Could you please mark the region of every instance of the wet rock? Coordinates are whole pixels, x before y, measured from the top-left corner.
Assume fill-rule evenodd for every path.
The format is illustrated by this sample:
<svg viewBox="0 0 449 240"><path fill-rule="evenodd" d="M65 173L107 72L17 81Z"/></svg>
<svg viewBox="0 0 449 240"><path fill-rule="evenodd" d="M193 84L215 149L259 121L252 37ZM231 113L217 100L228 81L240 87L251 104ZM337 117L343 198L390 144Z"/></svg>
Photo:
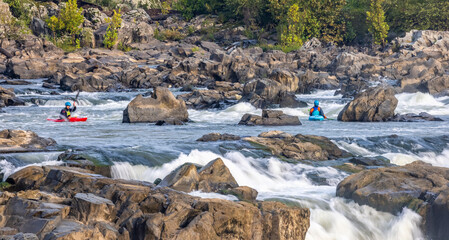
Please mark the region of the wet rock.
<svg viewBox="0 0 449 240"><path fill-rule="evenodd" d="M254 79L245 84L243 92L243 97L241 101L248 101L254 106L258 108L265 108L274 106L289 107L295 108L299 107L303 107L307 106L307 104L296 99L294 93L288 91L288 89L280 83L269 79Z"/></svg>
<svg viewBox="0 0 449 240"><path fill-rule="evenodd" d="M244 201L252 202L256 200L258 194L257 190L254 189L246 186L240 186L242 187L238 187L223 191L221 192L225 194L230 194L236 196L239 200Z"/></svg>
<svg viewBox="0 0 449 240"><path fill-rule="evenodd" d="M263 116L259 116L251 114L246 114L244 115L239 123L239 125L248 125L252 126L256 125L273 126L298 125L302 125L302 124L297 116L292 116L285 114L281 111L277 110L263 110L262 115Z"/></svg>
<svg viewBox="0 0 449 240"><path fill-rule="evenodd" d="M241 99L241 92L237 91L232 91L226 92L214 90L194 90L192 93L185 94L178 96L178 99L182 99L185 101L188 108L199 109L222 108L228 104L235 103Z"/></svg>
<svg viewBox="0 0 449 240"><path fill-rule="evenodd" d="M398 101L395 96L395 92L392 88L377 87L368 90L356 96L354 100L347 104L340 113L337 120L346 122L350 121L373 122L386 121L390 118L394 116L394 112L396 108Z"/></svg>
<svg viewBox="0 0 449 240"><path fill-rule="evenodd" d="M159 126L168 125L184 125L184 122L180 120L171 118L168 119L160 120L155 123L155 125Z"/></svg>
<svg viewBox="0 0 449 240"><path fill-rule="evenodd" d="M293 210L278 202L263 202L258 205L265 217L264 222L264 233L263 239L301 239L305 238L305 231L308 230L304 227L308 225L308 223L304 221L308 214L307 212L301 211L299 209L292 211ZM292 228L291 222L295 226L298 228Z"/></svg>
<svg viewBox="0 0 449 240"><path fill-rule="evenodd" d="M160 120L173 119L185 122L188 120L188 114L186 106L184 100L177 100L171 92L166 88L157 87L155 90L151 98L143 98L140 94L128 104L128 107L124 110L123 117L123 122L126 123L152 122L156 122Z"/></svg>
<svg viewBox="0 0 449 240"><path fill-rule="evenodd" d="M203 142L224 141L236 141L241 139L240 137L235 135L229 134L211 133L209 134L204 135L200 138L196 140L198 141Z"/></svg>
<svg viewBox="0 0 449 240"><path fill-rule="evenodd" d="M271 79L282 84L284 86L286 86L286 89L291 92L295 92L298 90L299 86L299 78L294 73L289 71L285 69L277 69L273 70L269 77Z"/></svg>
<svg viewBox="0 0 449 240"><path fill-rule="evenodd" d="M434 116L425 112L421 112L423 113L415 114L411 113L407 114L397 114L393 117L389 119L388 120L388 121L399 122L413 122L432 121L443 121L442 119Z"/></svg>
<svg viewBox="0 0 449 240"><path fill-rule="evenodd" d="M66 151L58 156L58 161L64 161L64 166L66 166L80 168L89 170L97 174L99 174L106 177L111 177L111 166L98 163L96 163L90 160L85 156L76 152L68 151Z"/></svg>
<svg viewBox="0 0 449 240"><path fill-rule="evenodd" d="M354 157L349 160L349 162L350 162L357 165L368 166L393 166L387 158L379 156L380 157Z"/></svg>
<svg viewBox="0 0 449 240"><path fill-rule="evenodd" d="M8 129L6 130L0 131L0 153L17 152L41 151L49 148L47 147L55 146L56 142L50 138L44 138L40 137L35 133L31 131L15 130Z"/></svg>
<svg viewBox="0 0 449 240"><path fill-rule="evenodd" d="M7 80L0 82L0 84L15 85L28 85L32 84L31 82L23 80Z"/></svg>
<svg viewBox="0 0 449 240"><path fill-rule="evenodd" d="M397 214L405 207L412 209L423 217L423 229L431 239L445 239L449 230L447 229L449 209L447 204L449 193L448 185L449 181L449 169L441 167L434 167L429 164L418 161L407 165L398 167L392 167L367 170L352 175L343 180L337 187L337 196L348 198L353 200L360 204L366 204L379 210Z"/></svg>
<svg viewBox="0 0 449 240"><path fill-rule="evenodd" d="M14 91L11 89L6 89L0 86L0 109L1 107L10 106L18 106L25 105L24 101L19 98L15 96Z"/></svg>
<svg viewBox="0 0 449 240"><path fill-rule="evenodd" d="M85 223L89 221L104 221L109 222L116 218L115 217L116 213L115 206L111 200L100 197L90 193L77 193L74 197L72 203L70 214L72 216L76 219L80 221Z"/></svg>
<svg viewBox="0 0 449 240"><path fill-rule="evenodd" d="M210 162L205 166L201 168L198 172L199 176L198 190L201 190L207 192L218 192L223 189L226 189L238 187L238 184L232 175L229 169L227 168L222 159L218 158Z"/></svg>
<svg viewBox="0 0 449 240"><path fill-rule="evenodd" d="M20 233L21 226L26 225L30 232L37 232L38 239L127 239L131 236L141 239L158 237L162 239L170 239L174 237L180 239L220 239L224 238L237 239L303 239L310 224L310 210L287 206L281 203L256 203L236 202L218 199L202 199L166 188L155 188L151 184L135 181L105 178L77 168L46 166L40 167L42 174L39 179L43 184L25 185L26 195L13 192L0 192L0 216L6 217L6 221L0 221L0 228L5 227L5 223L13 224ZM214 167L221 166L218 160L204 168L202 174L210 175L207 180L213 182L217 179L230 180L228 173ZM26 168L17 172L16 182L31 182L35 179L33 175L21 173L30 171ZM50 198L42 197L50 193L56 196L52 199L63 196L58 204L48 204ZM253 192L239 188L243 192Z"/></svg>
<svg viewBox="0 0 449 240"><path fill-rule="evenodd" d="M190 192L198 189L198 183L200 178L197 171L197 167L192 164L184 164L173 171L168 175L164 178L158 186L163 187L169 187L173 189L185 192Z"/></svg>
<svg viewBox="0 0 449 240"><path fill-rule="evenodd" d="M222 190L238 187L237 183L231 174L229 170L224 164L222 160L219 158L210 162L205 166L199 169L193 164L187 163L179 167L164 178L158 186L161 187L169 187L180 191L189 192L199 190L206 192L219 192Z"/></svg>
<svg viewBox="0 0 449 240"><path fill-rule="evenodd" d="M256 137L247 137L242 140L256 144L269 151L273 154L277 156L295 160L331 160L351 156L348 153L340 149L328 139L320 136L304 135L299 134L295 136L278 131L270 131L272 132L263 133Z"/></svg>

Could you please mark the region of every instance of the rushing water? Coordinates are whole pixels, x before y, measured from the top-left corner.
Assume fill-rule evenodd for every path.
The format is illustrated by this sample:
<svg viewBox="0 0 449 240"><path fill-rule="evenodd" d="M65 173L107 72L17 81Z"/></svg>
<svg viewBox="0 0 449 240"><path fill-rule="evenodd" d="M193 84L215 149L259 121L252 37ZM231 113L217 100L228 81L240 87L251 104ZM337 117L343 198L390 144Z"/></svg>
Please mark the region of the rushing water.
<svg viewBox="0 0 449 240"><path fill-rule="evenodd" d="M16 94L27 102L26 106L4 108L0 115L0 128L33 130L41 136L54 138L59 144L57 151L39 153L7 154L0 155L0 171L7 176L27 165L59 164L57 157L61 152L70 149L81 152L101 162L113 165L112 174L116 178L145 180L151 182L158 178L162 178L178 166L186 162L205 164L218 157L222 158L239 184L249 186L258 190L258 199L276 199L311 209L311 226L307 234L307 239L424 239L419 228L420 216L406 208L397 216L375 210L335 196L336 185L348 175L332 167L332 161L317 163L302 162L297 164L286 163L244 142L223 142L201 143L194 141L205 134L213 132L228 133L243 136L255 136L265 131L280 130L294 134L313 134L329 137L341 148L360 156L384 156L399 166L417 160L422 160L437 166L449 167L449 137L444 135L449 129L449 122L385 123L344 123L336 121L312 122L307 121L308 108L282 109L286 113L299 116L304 125L282 127L242 126L236 125L244 113L260 114L261 110L253 107L247 103L240 103L222 110L188 110L192 122L182 126L156 126L152 124L125 124L121 123L123 111L131 99L147 90L114 93L81 93L79 97L79 107L75 115L89 118L87 122L71 123L56 123L45 121L50 117L56 117L66 101L76 94L56 91L61 95L51 95L52 90L41 88L42 80L32 80L33 84L25 86L2 86L15 88ZM399 102L397 113L417 113L425 111L449 121L449 97L435 98L428 94L397 94ZM328 117L335 119L348 100L334 95L334 91L322 91L311 95L297 95L298 99L311 103L318 98ZM233 196L195 192L191 195L206 197L216 197L234 200ZM175 95L181 93L174 90Z"/></svg>

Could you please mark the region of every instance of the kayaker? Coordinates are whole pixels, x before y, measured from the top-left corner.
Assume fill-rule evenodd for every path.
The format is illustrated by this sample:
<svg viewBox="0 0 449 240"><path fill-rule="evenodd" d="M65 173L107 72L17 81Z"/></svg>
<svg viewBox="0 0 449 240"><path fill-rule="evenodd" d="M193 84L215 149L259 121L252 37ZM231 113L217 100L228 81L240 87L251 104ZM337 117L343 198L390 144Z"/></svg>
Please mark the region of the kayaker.
<svg viewBox="0 0 449 240"><path fill-rule="evenodd" d="M66 102L65 104L65 108L62 109L60 113L60 119L63 119L68 120L72 118L71 113L76 111L76 104L77 103L73 102L73 108L71 108L72 104L70 102Z"/></svg>
<svg viewBox="0 0 449 240"><path fill-rule="evenodd" d="M319 102L320 101L316 100L314 102L314 107L310 109L310 113L309 111L310 116L323 116L325 120L326 118L327 120L327 118L324 113L321 107L319 107Z"/></svg>

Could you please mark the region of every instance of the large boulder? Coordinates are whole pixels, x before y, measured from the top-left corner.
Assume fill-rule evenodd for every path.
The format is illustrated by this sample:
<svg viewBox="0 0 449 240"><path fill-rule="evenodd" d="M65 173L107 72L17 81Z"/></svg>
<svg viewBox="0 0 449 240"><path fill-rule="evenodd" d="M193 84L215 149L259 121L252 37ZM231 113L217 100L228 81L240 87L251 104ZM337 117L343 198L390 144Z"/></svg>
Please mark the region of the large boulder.
<svg viewBox="0 0 449 240"><path fill-rule="evenodd" d="M351 121L372 122L386 121L388 119L393 117L398 101L395 96L395 91L391 88L377 87L368 90L356 96L354 100L347 104L340 113L337 120L347 122Z"/></svg>
<svg viewBox="0 0 449 240"><path fill-rule="evenodd" d="M348 198L353 200L360 204L366 204L379 210L397 214L405 207L412 209L423 217L423 229L431 239L441 240L446 239L449 234L449 230L447 227L449 223L449 169L441 167L434 167L429 164L419 161L403 166L366 170L348 177L337 185L337 196Z"/></svg>
<svg viewBox="0 0 449 240"><path fill-rule="evenodd" d="M229 91L229 92L214 90L194 90L192 93L184 94L177 97L184 100L185 100L186 104L188 108L199 109L222 108L227 104L236 103L241 97L241 92L237 91Z"/></svg>
<svg viewBox="0 0 449 240"><path fill-rule="evenodd" d="M265 108L277 106L282 107L289 107L294 108L307 106L307 104L296 99L294 93L290 92L288 88L280 83L273 80L267 79L253 79L245 84L243 91L243 97L241 101L248 101L254 106L258 108Z"/></svg>
<svg viewBox="0 0 449 240"><path fill-rule="evenodd" d="M180 191L189 192L199 190L206 192L218 192L221 190L237 187L239 186L224 163L220 158L210 161L206 166L198 169L194 164L188 163L185 164L176 169L166 176L158 186L163 187L169 187Z"/></svg>
<svg viewBox="0 0 449 240"><path fill-rule="evenodd" d="M141 95L139 95L129 103L123 114L123 123L138 123L147 122L151 123L156 122L162 120L170 119L174 119L185 122L188 121L188 114L186 105L183 100L178 100L167 88L157 87L154 91L153 95L149 98L145 98Z"/></svg>
<svg viewBox="0 0 449 240"><path fill-rule="evenodd" d="M0 231L5 233L7 239L22 232L33 234L38 239L199 239L251 239L260 240L277 239L281 240L294 239L303 240L310 225L310 210L297 207L290 207L280 202L257 202L231 201L219 199L203 199L167 188L155 188L150 184L142 182L106 178L78 168L46 166L42 167L32 167L34 172L38 172L39 180L26 167L13 175L14 181L9 181L12 185L8 190L0 193ZM207 180L233 181L228 172L217 168L222 164L218 160L203 168L204 174L209 175ZM235 194L252 195L251 191L244 188L237 188ZM36 183L31 185L22 184L20 188L15 185L19 183Z"/></svg>
<svg viewBox="0 0 449 240"><path fill-rule="evenodd" d="M16 106L25 105L24 101L17 97L15 95L14 91L11 89L6 89L0 86L0 109L1 107L10 106Z"/></svg>
<svg viewBox="0 0 449 240"><path fill-rule="evenodd" d="M277 110L263 110L262 115L262 116L255 115L251 114L246 114L242 117L240 123L239 121L239 125L248 125L252 126L256 125L271 126L275 126L298 125L302 125L302 124L297 116L293 116L285 114L281 111Z"/></svg>
<svg viewBox="0 0 449 240"><path fill-rule="evenodd" d="M41 151L47 149L48 147L56 145L56 143L53 139L49 138L44 138L40 137L35 133L31 131L5 129L7 130L0 131L0 153L17 152L22 152Z"/></svg>
<svg viewBox="0 0 449 240"><path fill-rule="evenodd" d="M271 131L262 133L257 137L247 137L242 140L261 146L275 155L281 157L296 160L332 160L349 156L351 155L339 148L331 141L325 137L309 135L303 135L299 134L295 136L281 131Z"/></svg>

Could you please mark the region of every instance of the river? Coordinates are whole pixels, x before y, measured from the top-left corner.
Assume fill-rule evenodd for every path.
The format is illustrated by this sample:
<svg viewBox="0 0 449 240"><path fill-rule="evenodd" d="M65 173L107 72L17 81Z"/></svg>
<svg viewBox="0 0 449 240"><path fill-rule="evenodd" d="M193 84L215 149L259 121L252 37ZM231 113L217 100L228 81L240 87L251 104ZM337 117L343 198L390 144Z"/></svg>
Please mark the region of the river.
<svg viewBox="0 0 449 240"><path fill-rule="evenodd" d="M212 142L202 143L194 141L205 134L215 132L235 134L241 136L255 136L268 130L279 130L294 134L313 134L331 138L339 147L359 156L383 156L399 166L417 160L422 160L436 166L449 167L449 137L444 135L449 129L449 97L438 98L422 93L403 93L396 96L399 101L396 113L418 113L424 111L443 118L444 122L386 123L346 123L335 121L307 122L307 108L291 109L281 109L286 113L298 116L304 125L280 127L242 126L236 125L244 113L262 113L247 103L240 103L221 110L189 110L189 116L192 121L182 126L156 126L152 124L122 124L122 114L127 105L135 96L149 90L139 90L127 92L80 93L78 109L74 115L89 118L87 122L69 123L46 122L46 118L57 117L65 102L77 93L68 93L42 88L42 80L29 80L34 84L21 86L1 85L6 88L14 88L17 96L26 101L26 106L4 108L0 115L0 128L32 130L41 136L54 138L59 145L57 151L34 153L8 154L0 155L0 170L6 177L26 165L58 165L57 156L65 150L78 151L97 161L112 165L113 178L133 179L151 181L162 178L177 167L186 162L205 164L218 157L222 158L239 184L253 187L259 192L258 199L275 199L311 209L311 226L307 234L307 240L339 239L376 239L380 240L395 239L425 239L419 229L421 216L406 208L397 216L377 211L369 206L361 206L349 200L336 197L336 185L349 174L331 167L336 161L314 163L305 161L295 164L285 162L243 142ZM319 100L328 117L336 119L340 111L349 100L334 95L335 91L320 91L310 95L298 95L297 97L311 104L315 98ZM195 196L235 199L231 196L193 192ZM173 89L174 94L181 94L178 89ZM55 91L61 95L51 95Z"/></svg>

